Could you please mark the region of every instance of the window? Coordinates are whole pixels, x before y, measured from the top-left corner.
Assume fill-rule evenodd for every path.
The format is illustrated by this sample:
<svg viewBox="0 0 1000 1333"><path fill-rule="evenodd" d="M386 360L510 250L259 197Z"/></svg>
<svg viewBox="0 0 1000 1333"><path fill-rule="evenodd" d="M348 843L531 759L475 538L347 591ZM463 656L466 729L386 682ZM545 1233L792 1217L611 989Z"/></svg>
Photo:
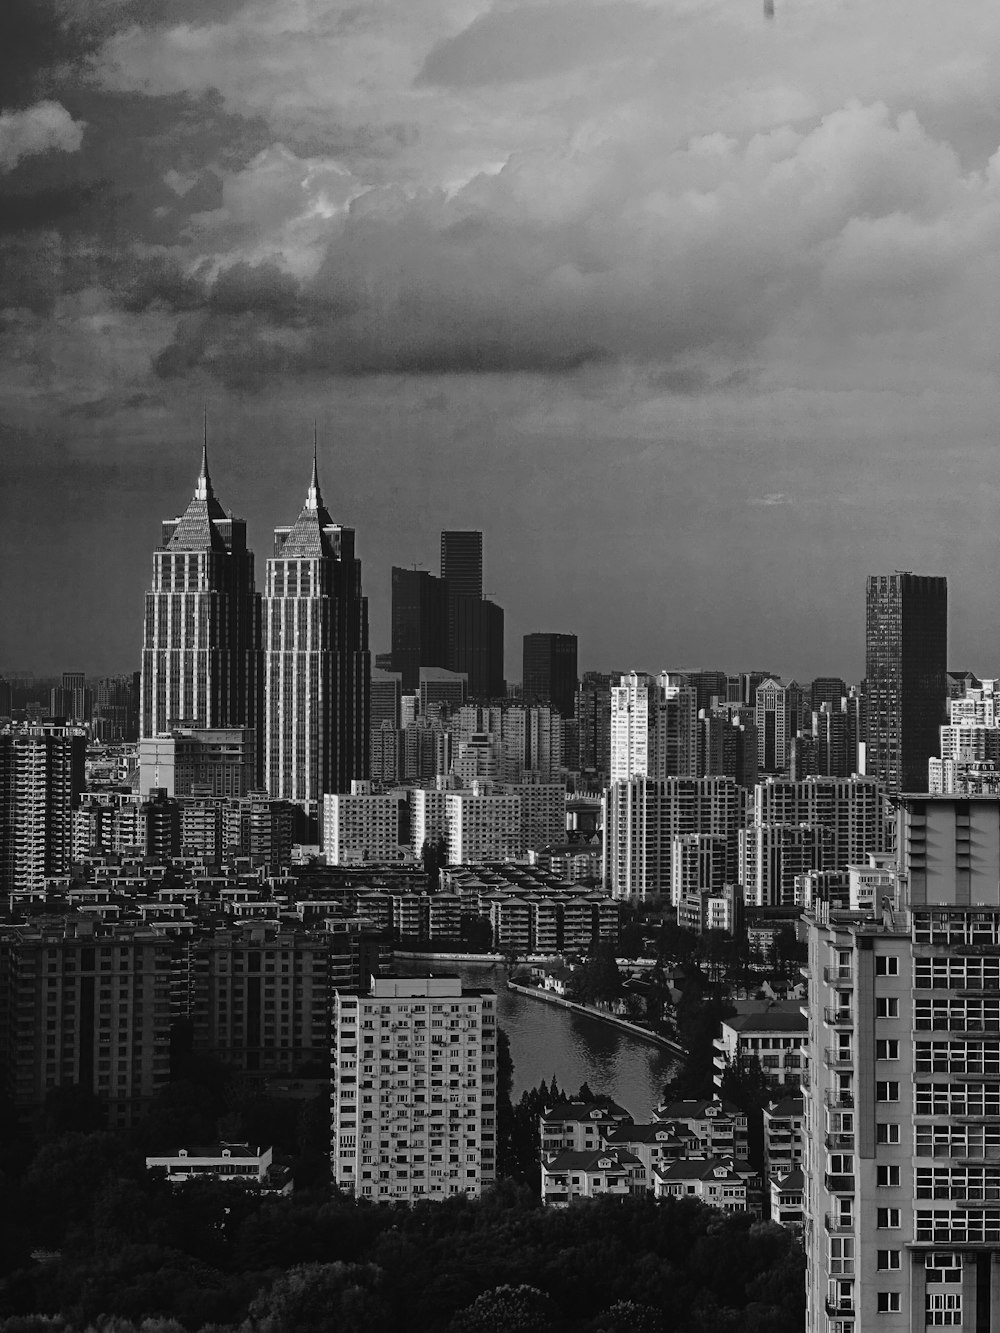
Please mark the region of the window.
<svg viewBox="0 0 1000 1333"><path fill-rule="evenodd" d="M877 1229L898 1229L901 1224L901 1210L898 1208L879 1208L877 1211Z"/></svg>
<svg viewBox="0 0 1000 1333"><path fill-rule="evenodd" d="M900 1144L900 1124L891 1122L879 1122L876 1126L876 1142L879 1144Z"/></svg>
<svg viewBox="0 0 1000 1333"><path fill-rule="evenodd" d="M877 1298L876 1305L876 1309L878 1313L884 1313L899 1312L901 1309L901 1293L897 1292L891 1292L881 1291L876 1293Z"/></svg>
<svg viewBox="0 0 1000 1333"><path fill-rule="evenodd" d="M937 1293L927 1292L925 1300L925 1324L934 1327L950 1326L955 1327L961 1326L962 1316L961 1294L957 1292Z"/></svg>
<svg viewBox="0 0 1000 1333"><path fill-rule="evenodd" d="M901 1269L901 1251L897 1249L881 1249L877 1251L877 1271L894 1271Z"/></svg>
<svg viewBox="0 0 1000 1333"><path fill-rule="evenodd" d="M925 1270L927 1283L938 1283L957 1284L961 1282L962 1272L962 1254L953 1252L930 1252L925 1255Z"/></svg>
<svg viewBox="0 0 1000 1333"><path fill-rule="evenodd" d="M876 1100L880 1102L899 1102L899 1085L898 1081L876 1081Z"/></svg>
<svg viewBox="0 0 1000 1333"><path fill-rule="evenodd" d="M877 1167L877 1185L881 1187L898 1187L900 1183L900 1169L898 1165L881 1165Z"/></svg>
<svg viewBox="0 0 1000 1333"><path fill-rule="evenodd" d="M895 1039L881 1039L876 1041L876 1059L881 1060L899 1060L899 1041Z"/></svg>
<svg viewBox="0 0 1000 1333"><path fill-rule="evenodd" d="M893 1019L899 1017L899 1002L897 998L891 997L876 997L876 1017Z"/></svg>
<svg viewBox="0 0 1000 1333"><path fill-rule="evenodd" d="M885 955L878 954L875 958L875 976L899 976L899 956Z"/></svg>

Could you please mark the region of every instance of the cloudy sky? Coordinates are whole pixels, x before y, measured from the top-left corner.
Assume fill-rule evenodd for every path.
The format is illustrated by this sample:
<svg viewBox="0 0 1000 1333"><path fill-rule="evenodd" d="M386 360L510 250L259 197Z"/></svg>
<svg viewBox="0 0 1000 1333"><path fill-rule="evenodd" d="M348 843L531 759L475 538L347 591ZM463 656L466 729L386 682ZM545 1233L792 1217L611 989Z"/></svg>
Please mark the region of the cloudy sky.
<svg viewBox="0 0 1000 1333"><path fill-rule="evenodd" d="M773 19L751 0L5 0L0 18L0 668L117 671L138 665L142 602L161 519L181 512L192 492L207 405L213 478L222 503L248 519L261 575L273 525L292 522L305 496L315 419L324 492L336 519L357 527L376 652L388 648L389 567L417 562L435 571L441 527L483 528L487 589L507 610L508 676L520 678L520 635L531 630L577 631L583 668L708 666L861 676L865 573L907 568L950 578L952 665L997 675L1000 313L1000 9L995 0L775 0Z"/></svg>

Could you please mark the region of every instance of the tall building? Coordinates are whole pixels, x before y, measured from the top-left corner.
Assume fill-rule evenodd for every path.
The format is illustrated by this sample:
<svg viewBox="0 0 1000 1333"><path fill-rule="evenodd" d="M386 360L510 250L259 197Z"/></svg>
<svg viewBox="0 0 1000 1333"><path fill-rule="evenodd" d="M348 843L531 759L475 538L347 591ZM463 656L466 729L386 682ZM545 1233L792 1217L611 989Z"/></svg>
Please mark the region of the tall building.
<svg viewBox="0 0 1000 1333"><path fill-rule="evenodd" d="M402 676L402 691L414 691L418 685L420 668L424 666L446 668L449 664L449 607L446 583L424 570L393 567L391 574L391 619L392 669Z"/></svg>
<svg viewBox="0 0 1000 1333"><path fill-rule="evenodd" d="M505 695L504 662L504 610L488 599L449 595L449 667L468 676L469 696L482 700L502 699Z"/></svg>
<svg viewBox="0 0 1000 1333"><path fill-rule="evenodd" d="M612 782L645 776L658 779L674 776L694 776L698 769L698 737L697 698L695 689L683 683L676 673L661 672L656 678L632 671L620 678L620 685L611 688L610 778Z"/></svg>
<svg viewBox="0 0 1000 1333"><path fill-rule="evenodd" d="M80 672L63 672L61 686L55 686L50 691L50 712L53 717L60 717L73 724L82 725L91 721L93 705L93 692L87 688L84 673Z"/></svg>
<svg viewBox="0 0 1000 1333"><path fill-rule="evenodd" d="M995 797L904 797L897 815L898 881L893 898L877 905L877 917L833 911L822 899L806 917L809 940L809 1014L805 1144L808 1333L862 1333L870 1329L912 1333L941 1325L983 1331L1000 1327L1000 1164L1000 1013L1000 802Z"/></svg>
<svg viewBox="0 0 1000 1333"><path fill-rule="evenodd" d="M85 786L86 732L81 728L46 723L27 726L0 734L0 892L43 890L46 877L69 873L72 854L73 814Z"/></svg>
<svg viewBox="0 0 1000 1333"><path fill-rule="evenodd" d="M470 597L477 600L483 597L483 535L481 531L467 530L442 531L440 546L440 577L448 583L450 597Z"/></svg>
<svg viewBox="0 0 1000 1333"><path fill-rule="evenodd" d="M0 928L0 989L6 1002L6 1021L0 1021L0 1068L11 1103L22 1113L40 1113L50 1090L61 1085L77 1085L106 1103L109 1127L129 1126L142 1116L155 1093L169 1081L172 945L168 938L141 927L102 925L88 918L58 920L46 917L38 922Z"/></svg>
<svg viewBox="0 0 1000 1333"><path fill-rule="evenodd" d="M788 768L792 741L798 732L801 718L801 689L794 680L786 686L777 678L772 677L760 683L756 691L756 724L758 732L758 757L761 770L768 773L780 773Z"/></svg>
<svg viewBox="0 0 1000 1333"><path fill-rule="evenodd" d="M437 976L424 978L373 977L367 991L336 990L333 1011L332 1127L331 1160L335 1184L356 1197L407 1202L465 1194L476 1197L495 1179L497 1131L496 1070L496 996L490 990L464 990L458 977Z"/></svg>
<svg viewBox="0 0 1000 1333"><path fill-rule="evenodd" d="M260 659L260 601L254 587L254 558L246 543L246 521L227 514L215 496L209 474L206 446L194 496L182 517L162 523L162 545L154 552L152 589L146 594L141 687L141 738L152 737L177 727L206 728L250 727L259 735L262 719L262 677Z"/></svg>
<svg viewBox="0 0 1000 1333"><path fill-rule="evenodd" d="M552 704L564 718L572 717L577 686L577 636L572 634L539 632L523 635L522 699L525 704Z"/></svg>
<svg viewBox="0 0 1000 1333"><path fill-rule="evenodd" d="M325 793L350 791L352 780L367 778L369 761L370 664L367 599L362 595L361 564L355 553L355 529L334 522L323 502L314 454L312 477L303 509L292 527L274 529L274 555L267 563L264 609L264 655L266 688L265 769L267 788L273 797L293 801L316 812Z"/></svg>
<svg viewBox="0 0 1000 1333"><path fill-rule="evenodd" d="M899 571L889 576L869 576L866 591L867 772L882 779L891 793L926 791L929 759L937 754L939 726L944 722L947 697L947 581L944 577L922 576Z"/></svg>

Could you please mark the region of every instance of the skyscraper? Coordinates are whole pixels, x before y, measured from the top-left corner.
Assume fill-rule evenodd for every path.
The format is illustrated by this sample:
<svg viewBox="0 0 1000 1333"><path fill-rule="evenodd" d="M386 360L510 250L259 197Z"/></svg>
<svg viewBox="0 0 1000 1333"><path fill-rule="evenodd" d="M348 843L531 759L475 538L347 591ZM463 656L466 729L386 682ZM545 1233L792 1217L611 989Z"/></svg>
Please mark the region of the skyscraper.
<svg viewBox="0 0 1000 1333"><path fill-rule="evenodd" d="M182 516L162 524L162 545L154 552L152 589L146 594L141 689L141 738L152 737L178 726L207 728L248 727L259 737L262 718L262 678L260 666L260 600L254 589L254 556L246 545L246 521L227 514L215 496L209 474L206 445L194 496Z"/></svg>
<svg viewBox="0 0 1000 1333"><path fill-rule="evenodd" d="M270 796L293 801L317 811L325 793L350 791L352 779L367 778L369 758L370 658L368 647L367 599L361 593L361 563L355 554L355 530L335 523L323 503L314 454L312 477L303 509L293 526L274 529L274 555L267 563L264 605L265 726L265 774Z"/></svg>
<svg viewBox="0 0 1000 1333"><path fill-rule="evenodd" d="M448 582L450 595L480 599L483 595L483 536L482 531L441 531L440 576Z"/></svg>
<svg viewBox="0 0 1000 1333"><path fill-rule="evenodd" d="M551 703L565 719L572 716L577 685L577 635L561 633L530 633L523 636L522 697L525 703Z"/></svg>
<svg viewBox="0 0 1000 1333"><path fill-rule="evenodd" d="M927 791L929 759L938 753L938 727L946 720L947 678L947 582L944 577L920 576L905 571L886 576L869 576L866 589L867 773L882 779L891 793Z"/></svg>
<svg viewBox="0 0 1000 1333"><path fill-rule="evenodd" d="M4 892L42 890L46 876L68 874L71 862L73 813L85 785L86 731L82 728L45 723L12 730L0 735L0 889Z"/></svg>
<svg viewBox="0 0 1000 1333"><path fill-rule="evenodd" d="M420 667L424 666L446 668L449 664L449 604L445 582L424 570L393 567L391 573L391 624L392 670L401 674L403 691L414 691L418 688Z"/></svg>

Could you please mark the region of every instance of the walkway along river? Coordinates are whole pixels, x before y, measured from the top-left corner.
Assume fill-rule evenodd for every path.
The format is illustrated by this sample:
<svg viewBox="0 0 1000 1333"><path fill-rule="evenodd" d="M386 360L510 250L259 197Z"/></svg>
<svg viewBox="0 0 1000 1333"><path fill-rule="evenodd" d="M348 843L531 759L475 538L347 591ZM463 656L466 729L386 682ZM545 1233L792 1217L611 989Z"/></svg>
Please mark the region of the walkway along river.
<svg viewBox="0 0 1000 1333"><path fill-rule="evenodd" d="M670 1050L589 1015L547 1003L507 988L508 975L505 966L493 963L421 964L407 960L404 967L417 975L432 972L458 973L465 987L493 989L497 995L498 1022L509 1038L514 1068L513 1099L516 1103L523 1091L555 1076L562 1089L575 1093L584 1081L594 1092L609 1095L626 1108L638 1122L647 1121L677 1058Z"/></svg>

